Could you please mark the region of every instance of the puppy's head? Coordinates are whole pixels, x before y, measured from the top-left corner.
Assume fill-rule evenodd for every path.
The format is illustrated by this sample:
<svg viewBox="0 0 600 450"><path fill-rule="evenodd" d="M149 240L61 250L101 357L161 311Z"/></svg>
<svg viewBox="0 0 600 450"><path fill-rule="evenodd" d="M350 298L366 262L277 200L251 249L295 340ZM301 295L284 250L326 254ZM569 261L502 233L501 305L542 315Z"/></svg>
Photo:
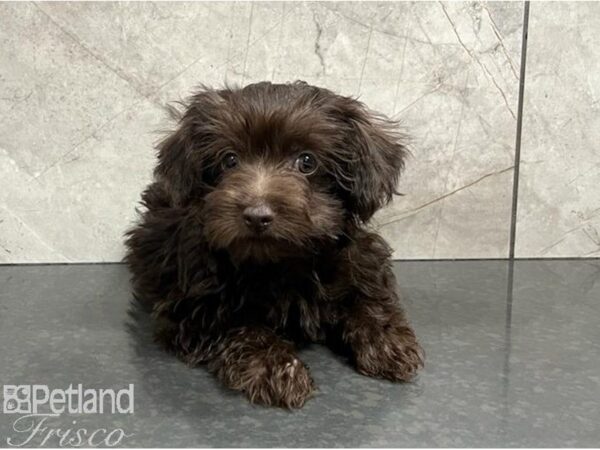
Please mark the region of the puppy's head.
<svg viewBox="0 0 600 450"><path fill-rule="evenodd" d="M273 84L264 82L236 89L215 90L204 88L190 99L178 120L178 129L160 144L156 177L165 184L174 204L200 214L205 238L213 248L226 250L237 260L267 261L311 252L343 235L349 224L368 221L374 213L392 197L403 162L405 147L392 122L374 114L358 101L300 82L289 84Z"/></svg>

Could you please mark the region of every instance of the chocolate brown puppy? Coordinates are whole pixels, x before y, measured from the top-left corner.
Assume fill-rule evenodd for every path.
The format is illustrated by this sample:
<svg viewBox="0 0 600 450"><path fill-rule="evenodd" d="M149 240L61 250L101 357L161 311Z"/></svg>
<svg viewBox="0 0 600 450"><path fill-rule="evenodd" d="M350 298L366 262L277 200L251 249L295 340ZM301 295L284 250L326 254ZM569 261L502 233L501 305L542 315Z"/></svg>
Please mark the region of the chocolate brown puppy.
<svg viewBox="0 0 600 450"><path fill-rule="evenodd" d="M423 353L399 303L390 260L391 250L381 237L365 229L366 222L393 196L406 152L404 140L392 121L374 113L358 101L306 83L274 84L263 82L241 88L201 89L186 102L177 118L177 127L159 146L155 178L142 195L143 211L138 225L128 232L126 261L131 269L135 297L152 307L157 339L190 364L205 364L227 387L243 392L252 402L285 407L301 407L316 388L308 370L296 354L296 348L310 342L324 342L346 354L361 374L397 381L409 381L423 364Z"/></svg>

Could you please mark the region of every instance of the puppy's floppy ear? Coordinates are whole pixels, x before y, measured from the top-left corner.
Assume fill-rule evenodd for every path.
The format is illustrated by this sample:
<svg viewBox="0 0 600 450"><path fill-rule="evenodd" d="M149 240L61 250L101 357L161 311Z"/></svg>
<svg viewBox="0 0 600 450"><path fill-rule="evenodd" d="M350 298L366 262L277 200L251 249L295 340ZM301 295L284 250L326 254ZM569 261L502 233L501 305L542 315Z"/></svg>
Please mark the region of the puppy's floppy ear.
<svg viewBox="0 0 600 450"><path fill-rule="evenodd" d="M193 185L193 177L188 162L189 158L191 137L189 135L188 125L180 121L178 128L163 140L158 146L158 164L154 171L155 177L163 184L170 196L174 205L180 206L191 193Z"/></svg>
<svg viewBox="0 0 600 450"><path fill-rule="evenodd" d="M209 149L214 140L215 130L213 124L213 118L216 105L223 100L217 91L201 86L200 90L186 102L179 103L185 109L182 113L170 106L169 111L171 116L177 123L177 128L166 137L158 146L158 164L154 171L155 177L163 183L174 204L180 206L186 203L193 194L201 192L204 181L203 171Z"/></svg>
<svg viewBox="0 0 600 450"><path fill-rule="evenodd" d="M378 114L371 111L358 101L347 97L340 97L341 103L338 110L338 115L346 126L347 131L346 142L347 150L353 153L350 159L349 177L351 178L350 189L350 207L356 216L364 222L368 221L378 209L388 203L396 192L396 187L400 173L404 165L404 160L408 152L405 144L406 138L398 129L396 123Z"/></svg>

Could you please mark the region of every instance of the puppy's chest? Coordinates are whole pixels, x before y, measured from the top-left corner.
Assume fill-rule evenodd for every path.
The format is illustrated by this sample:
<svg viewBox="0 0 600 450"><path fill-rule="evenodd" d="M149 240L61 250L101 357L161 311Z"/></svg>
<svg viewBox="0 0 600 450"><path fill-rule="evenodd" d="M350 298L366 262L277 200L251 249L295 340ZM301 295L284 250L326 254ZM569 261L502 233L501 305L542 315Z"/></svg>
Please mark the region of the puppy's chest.
<svg viewBox="0 0 600 450"><path fill-rule="evenodd" d="M242 322L249 322L262 324L289 334L294 337L304 337L314 341L322 338L323 326L335 321L336 317L336 308L329 295L327 287L316 272L283 267L252 271L242 275L238 278L236 287L232 293L235 302L239 302L237 306L237 319Z"/></svg>

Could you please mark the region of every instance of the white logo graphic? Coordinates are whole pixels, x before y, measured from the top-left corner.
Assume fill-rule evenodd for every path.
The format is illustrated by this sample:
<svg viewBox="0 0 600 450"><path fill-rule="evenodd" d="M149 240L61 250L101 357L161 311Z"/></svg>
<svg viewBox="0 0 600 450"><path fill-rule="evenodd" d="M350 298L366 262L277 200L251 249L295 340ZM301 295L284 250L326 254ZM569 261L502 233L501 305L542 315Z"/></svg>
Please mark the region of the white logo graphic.
<svg viewBox="0 0 600 450"><path fill-rule="evenodd" d="M118 414L134 414L134 387L132 383L126 388L116 391L112 389L86 389L80 384L75 387L71 385L66 389L50 389L45 385L4 385L3 410L5 414L36 414L43 412L54 414L70 413L75 414L101 414L105 413Z"/></svg>
<svg viewBox="0 0 600 450"><path fill-rule="evenodd" d="M4 413L28 414L31 413L31 403L30 399L31 393L31 386L27 385L21 385L17 386L13 385L4 385L3 394L3 409Z"/></svg>
<svg viewBox="0 0 600 450"><path fill-rule="evenodd" d="M93 389L85 388L80 384L75 386L71 384L65 389L51 389L46 385L3 385L3 413L18 415L12 426L14 436L6 438L5 443L12 447L19 447L35 445L43 446L50 442L57 442L59 447L113 447L119 445L126 438L133 436L133 434L127 434L122 428L89 430L82 427L77 428L77 420L69 420L69 426L56 428L50 426L49 420L57 420L61 414L134 414L134 385L130 384L125 388L119 390L111 389Z"/></svg>

